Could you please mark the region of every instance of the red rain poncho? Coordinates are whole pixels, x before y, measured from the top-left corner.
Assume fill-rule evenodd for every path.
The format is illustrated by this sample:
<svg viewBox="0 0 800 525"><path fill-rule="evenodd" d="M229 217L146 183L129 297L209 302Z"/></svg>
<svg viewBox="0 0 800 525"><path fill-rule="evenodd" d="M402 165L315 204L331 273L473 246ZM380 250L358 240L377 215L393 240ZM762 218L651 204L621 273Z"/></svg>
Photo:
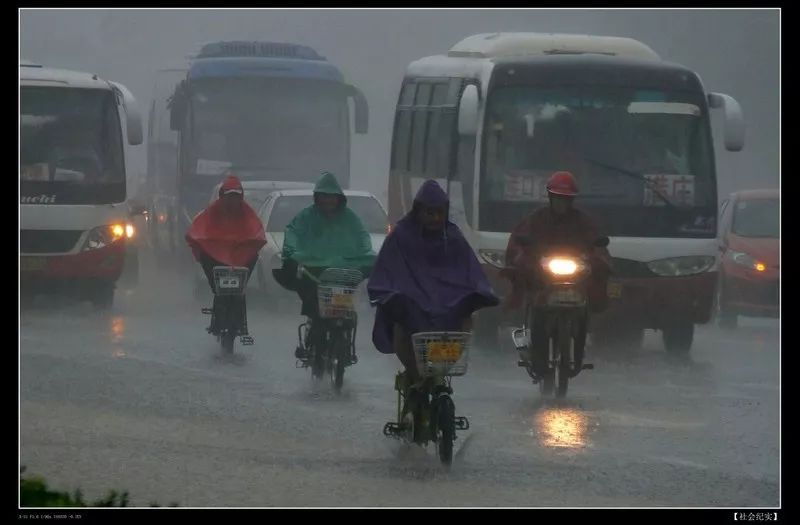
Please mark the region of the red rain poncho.
<svg viewBox="0 0 800 525"><path fill-rule="evenodd" d="M258 252L266 243L264 226L255 212L246 202L242 201L239 211L233 214L227 213L223 208L222 201L218 199L205 210L196 216L185 238L192 250L195 258L199 261L204 254L225 265L240 266L248 266L256 256ZM228 190L242 190L241 184L236 177L230 176L222 184L220 194Z"/></svg>

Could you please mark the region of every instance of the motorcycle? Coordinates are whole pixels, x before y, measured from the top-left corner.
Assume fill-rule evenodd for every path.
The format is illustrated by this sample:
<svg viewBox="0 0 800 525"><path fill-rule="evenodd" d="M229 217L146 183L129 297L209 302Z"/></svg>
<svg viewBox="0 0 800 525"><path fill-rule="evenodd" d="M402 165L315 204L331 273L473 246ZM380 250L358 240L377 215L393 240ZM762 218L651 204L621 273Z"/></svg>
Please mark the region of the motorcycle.
<svg viewBox="0 0 800 525"><path fill-rule="evenodd" d="M457 438L456 430L469 430L469 420L465 417L455 415L455 407L452 398L453 390L451 385L452 377L466 375L469 349L472 336L472 332L422 332L411 335L417 369L423 379L420 385L410 385L406 373L400 371L395 378L395 388L398 392L397 421L387 422L383 429L384 435L425 447L430 442L436 443L438 456L442 464L449 466L452 462L454 442Z"/></svg>
<svg viewBox="0 0 800 525"><path fill-rule="evenodd" d="M240 343L244 346L254 345L254 339L248 334L245 292L249 271L248 267L226 266L215 266L213 269L214 287L213 304L212 308L203 308L202 312L211 316L211 321L207 331L211 334L216 336L225 354L232 354L236 336L240 337Z"/></svg>
<svg viewBox="0 0 800 525"><path fill-rule="evenodd" d="M544 397L565 398L570 379L575 377L583 370L592 370L594 365L583 362L589 315L587 286L591 271L588 253L569 254L562 250L549 253L538 260L538 271L534 270L543 287L526 294L523 327L512 330L512 339L519 354L518 366L524 367ZM594 246L605 247L609 244L608 238L601 238Z"/></svg>
<svg viewBox="0 0 800 525"><path fill-rule="evenodd" d="M359 270L336 268L325 269L317 277L301 265L298 265L298 278L304 275L317 284L319 315L317 319L303 323L298 328L298 342L306 358L297 360L298 368L311 368L312 376L319 379L327 372L330 376L332 385L338 393L342 388L345 369L357 363L355 344L358 317L355 308L356 287L365 279L363 273Z"/></svg>

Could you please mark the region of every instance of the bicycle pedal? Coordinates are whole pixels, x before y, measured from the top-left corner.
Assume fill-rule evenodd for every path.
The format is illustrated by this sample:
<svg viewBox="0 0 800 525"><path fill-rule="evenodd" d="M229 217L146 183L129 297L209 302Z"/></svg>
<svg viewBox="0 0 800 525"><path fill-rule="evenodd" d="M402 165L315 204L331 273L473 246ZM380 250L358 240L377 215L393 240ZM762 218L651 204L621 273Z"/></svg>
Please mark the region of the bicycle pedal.
<svg viewBox="0 0 800 525"><path fill-rule="evenodd" d="M593 370L594 368L594 364L586 363L588 364L583 364L581 368L583 370Z"/></svg>
<svg viewBox="0 0 800 525"><path fill-rule="evenodd" d="M254 338L251 336L240 336L240 341L243 346L247 346L254 345Z"/></svg>
<svg viewBox="0 0 800 525"><path fill-rule="evenodd" d="M455 428L459 430L467 430L471 427L467 418L463 416L458 416L456 417L455 418Z"/></svg>
<svg viewBox="0 0 800 525"><path fill-rule="evenodd" d="M205 308L201 308L201 312L204 314L210 315L213 314L213 308L209 308L203 307Z"/></svg>

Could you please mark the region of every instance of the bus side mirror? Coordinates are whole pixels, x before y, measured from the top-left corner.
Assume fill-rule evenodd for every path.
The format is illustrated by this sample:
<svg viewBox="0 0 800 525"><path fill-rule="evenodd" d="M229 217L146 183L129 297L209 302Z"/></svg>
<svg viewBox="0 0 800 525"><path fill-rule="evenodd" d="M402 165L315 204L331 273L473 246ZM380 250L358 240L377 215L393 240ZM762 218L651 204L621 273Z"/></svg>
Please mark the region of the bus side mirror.
<svg viewBox="0 0 800 525"><path fill-rule="evenodd" d="M143 131L141 115L138 110L136 101L132 93L122 84L115 82L110 82L113 89L121 99L126 116L126 128L128 143L131 145L138 145L143 143Z"/></svg>
<svg viewBox="0 0 800 525"><path fill-rule="evenodd" d="M734 98L728 95L720 93L708 93L708 99L709 107L714 109L723 108L724 114L724 140L725 146L728 151L741 151L744 145L745 125L743 113L739 104Z"/></svg>
<svg viewBox="0 0 800 525"><path fill-rule="evenodd" d="M459 104L458 113L458 131L460 135L467 136L474 136L477 134L478 122L479 98L479 94L477 86L470 84L465 87L462 93Z"/></svg>
<svg viewBox="0 0 800 525"><path fill-rule="evenodd" d="M354 108L355 134L366 134L368 130L369 110L367 100L362 91L354 86L348 86L349 90L349 97L353 98Z"/></svg>
<svg viewBox="0 0 800 525"><path fill-rule="evenodd" d="M170 114L170 129L174 131L180 131L185 121L188 102L188 95L185 80L176 86L172 96L168 99L167 104Z"/></svg>
<svg viewBox="0 0 800 525"><path fill-rule="evenodd" d="M179 131L185 119L185 107L184 103L180 102L174 98L170 108L170 129L174 131Z"/></svg>

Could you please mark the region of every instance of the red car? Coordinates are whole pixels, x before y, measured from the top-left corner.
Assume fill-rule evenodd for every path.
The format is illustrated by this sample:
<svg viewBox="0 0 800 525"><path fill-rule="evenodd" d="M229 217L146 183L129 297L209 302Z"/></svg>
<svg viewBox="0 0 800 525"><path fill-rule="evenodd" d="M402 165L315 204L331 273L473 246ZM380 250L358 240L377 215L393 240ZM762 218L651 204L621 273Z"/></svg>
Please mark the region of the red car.
<svg viewBox="0 0 800 525"><path fill-rule="evenodd" d="M780 277L779 258L779 204L780 196L778 190L752 190L733 193L721 206L720 221L720 265L717 301L717 319L721 327L731 328L736 327L739 315L758 317L779 317L779 281Z"/></svg>

